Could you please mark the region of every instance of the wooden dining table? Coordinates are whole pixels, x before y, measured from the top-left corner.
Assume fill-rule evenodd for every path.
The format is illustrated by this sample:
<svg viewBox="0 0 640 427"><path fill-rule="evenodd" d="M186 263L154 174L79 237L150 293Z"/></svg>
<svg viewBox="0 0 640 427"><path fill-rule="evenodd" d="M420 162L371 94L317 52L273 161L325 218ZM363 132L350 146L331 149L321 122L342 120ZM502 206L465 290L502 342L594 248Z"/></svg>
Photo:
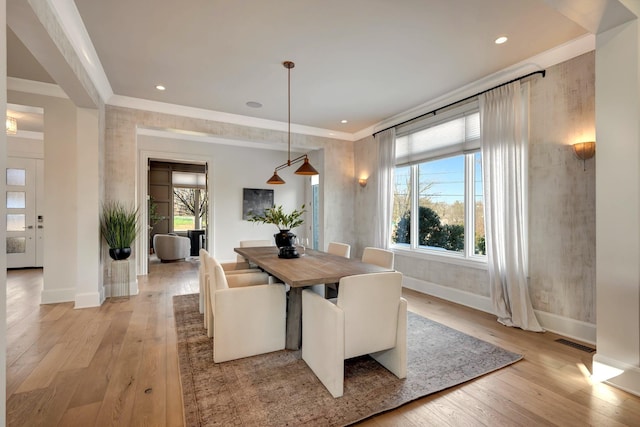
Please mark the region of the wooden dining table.
<svg viewBox="0 0 640 427"><path fill-rule="evenodd" d="M347 258L320 251L306 249L304 254L297 258L278 258L278 247L253 247L235 248L234 251L263 270L290 286L287 308L286 349L296 350L300 348L302 335L302 290L306 287L321 284L338 283L342 277L360 274L388 271L390 270L373 264L364 263L359 260Z"/></svg>

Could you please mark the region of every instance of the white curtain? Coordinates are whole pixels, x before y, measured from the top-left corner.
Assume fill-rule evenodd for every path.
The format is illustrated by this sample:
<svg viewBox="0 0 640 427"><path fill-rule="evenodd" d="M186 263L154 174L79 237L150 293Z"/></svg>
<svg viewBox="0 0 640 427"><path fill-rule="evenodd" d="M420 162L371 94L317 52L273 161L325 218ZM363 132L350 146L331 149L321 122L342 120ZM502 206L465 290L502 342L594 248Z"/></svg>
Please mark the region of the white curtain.
<svg viewBox="0 0 640 427"><path fill-rule="evenodd" d="M393 128L376 134L375 139L378 149L378 162L376 188L377 192L377 199L374 217L375 218L373 242L374 246L379 248L388 249L389 245L393 197L393 174L395 166L395 129Z"/></svg>
<svg viewBox="0 0 640 427"><path fill-rule="evenodd" d="M490 288L493 307L500 323L532 331L543 331L534 313L529 294L528 277L527 207L528 141L526 105L523 101L520 82L516 82L496 89L479 96L485 207L485 229L490 281Z"/></svg>

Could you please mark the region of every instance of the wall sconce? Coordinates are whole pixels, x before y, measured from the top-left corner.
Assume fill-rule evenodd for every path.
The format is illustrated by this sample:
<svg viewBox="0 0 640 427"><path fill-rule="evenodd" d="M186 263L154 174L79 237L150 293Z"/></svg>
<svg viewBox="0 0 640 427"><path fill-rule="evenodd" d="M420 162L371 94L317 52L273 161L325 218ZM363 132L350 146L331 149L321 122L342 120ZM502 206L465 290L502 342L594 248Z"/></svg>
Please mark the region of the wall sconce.
<svg viewBox="0 0 640 427"><path fill-rule="evenodd" d="M589 141L587 142L582 142L573 144L573 150L577 158L583 160L583 164L585 171L586 169L585 163L587 159L591 159L595 154L595 141Z"/></svg>
<svg viewBox="0 0 640 427"><path fill-rule="evenodd" d="M358 181L359 185L363 188L365 188L367 184L367 179L365 178L360 178Z"/></svg>
<svg viewBox="0 0 640 427"><path fill-rule="evenodd" d="M6 118L6 134L9 135L16 135L17 133L17 122L16 118L8 116Z"/></svg>

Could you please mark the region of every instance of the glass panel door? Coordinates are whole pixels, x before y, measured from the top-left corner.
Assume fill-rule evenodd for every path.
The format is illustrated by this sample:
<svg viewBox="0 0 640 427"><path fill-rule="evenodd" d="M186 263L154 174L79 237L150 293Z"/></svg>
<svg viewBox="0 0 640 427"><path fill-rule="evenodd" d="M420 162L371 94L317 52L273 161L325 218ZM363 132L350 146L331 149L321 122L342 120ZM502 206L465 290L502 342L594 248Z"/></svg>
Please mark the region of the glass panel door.
<svg viewBox="0 0 640 427"><path fill-rule="evenodd" d="M8 166L6 170L6 179L7 185L5 197L6 215L6 239L7 267L12 268L32 267L37 266L36 257L36 193L35 189L36 177L36 159L14 158L8 158Z"/></svg>

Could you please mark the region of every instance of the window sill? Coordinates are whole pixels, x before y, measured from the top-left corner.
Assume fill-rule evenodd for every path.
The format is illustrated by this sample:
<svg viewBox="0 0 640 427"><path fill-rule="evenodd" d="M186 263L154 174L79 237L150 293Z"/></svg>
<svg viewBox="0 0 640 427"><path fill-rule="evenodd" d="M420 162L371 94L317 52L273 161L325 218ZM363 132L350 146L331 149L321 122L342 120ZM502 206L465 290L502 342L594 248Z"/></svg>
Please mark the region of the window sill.
<svg viewBox="0 0 640 427"><path fill-rule="evenodd" d="M452 254L440 254L433 251L405 249L401 247L393 247L389 248L397 255L418 259L446 263L472 268L484 270L486 271L488 267L486 257L482 258L466 258Z"/></svg>

